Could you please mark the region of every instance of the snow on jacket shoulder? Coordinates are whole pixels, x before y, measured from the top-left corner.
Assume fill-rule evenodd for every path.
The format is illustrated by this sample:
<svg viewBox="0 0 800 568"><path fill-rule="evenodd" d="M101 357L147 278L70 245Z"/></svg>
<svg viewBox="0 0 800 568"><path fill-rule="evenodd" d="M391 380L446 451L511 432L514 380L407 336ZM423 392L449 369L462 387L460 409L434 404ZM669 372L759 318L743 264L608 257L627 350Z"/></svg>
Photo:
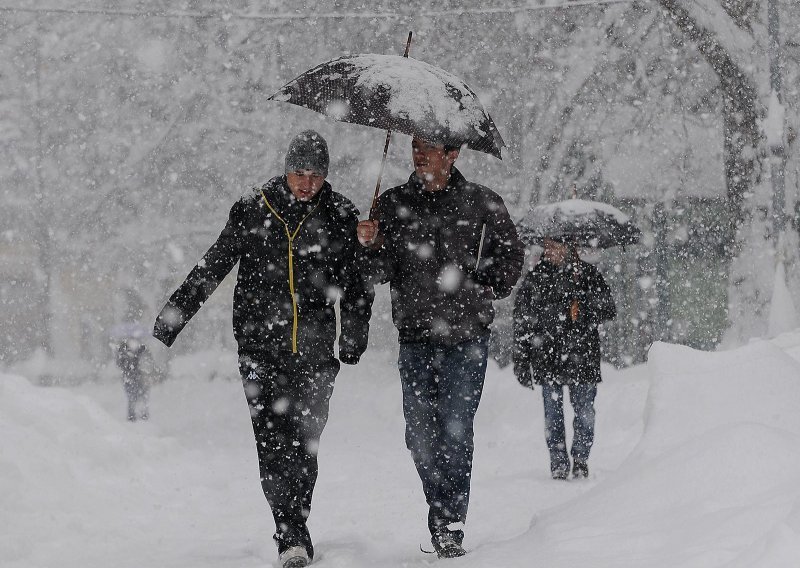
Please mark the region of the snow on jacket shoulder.
<svg viewBox="0 0 800 568"><path fill-rule="evenodd" d="M361 252L354 233L359 213L347 198L334 192L327 181L314 199L304 203L294 199L286 184L285 176L277 176L261 187L248 191L231 208L227 224L216 241L170 298L156 320L154 336L170 346L179 333L235 265L239 263L233 309L233 328L240 352L256 357L301 354L307 357L323 359L332 357L336 330L334 303L340 297L341 329L339 352L353 361L357 360L366 348L373 293L372 288L356 267Z"/></svg>

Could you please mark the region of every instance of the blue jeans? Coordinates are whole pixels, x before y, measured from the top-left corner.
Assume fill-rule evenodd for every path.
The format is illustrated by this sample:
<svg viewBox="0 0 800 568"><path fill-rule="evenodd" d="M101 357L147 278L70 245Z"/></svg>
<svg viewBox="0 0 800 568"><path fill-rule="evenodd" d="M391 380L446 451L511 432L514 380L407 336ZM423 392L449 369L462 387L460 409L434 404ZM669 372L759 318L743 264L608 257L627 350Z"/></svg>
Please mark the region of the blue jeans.
<svg viewBox="0 0 800 568"><path fill-rule="evenodd" d="M563 410L563 385L543 383L542 390L544 405L545 427L545 435L550 455L551 471L561 470L569 472L570 462L566 449L564 415ZM575 414L573 425L574 432L571 453L574 460L587 462L593 442L595 419L594 401L598 387L594 384L573 384L568 387L570 400Z"/></svg>
<svg viewBox="0 0 800 568"><path fill-rule="evenodd" d="M429 510L428 523L431 534L452 523L465 523L468 505L473 452L473 423L483 390L488 351L488 336L452 345L421 343L401 343L398 364L402 383L404 416L406 421L406 441L422 483Z"/></svg>

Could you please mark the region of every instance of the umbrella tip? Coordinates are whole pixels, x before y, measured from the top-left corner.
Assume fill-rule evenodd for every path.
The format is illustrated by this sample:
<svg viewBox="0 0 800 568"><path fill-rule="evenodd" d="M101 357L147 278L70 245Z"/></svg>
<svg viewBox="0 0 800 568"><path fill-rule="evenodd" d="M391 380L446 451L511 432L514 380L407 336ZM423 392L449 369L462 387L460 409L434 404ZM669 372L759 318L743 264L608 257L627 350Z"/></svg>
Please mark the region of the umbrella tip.
<svg viewBox="0 0 800 568"><path fill-rule="evenodd" d="M403 57L408 57L411 43L413 34L413 31L409 31Z"/></svg>

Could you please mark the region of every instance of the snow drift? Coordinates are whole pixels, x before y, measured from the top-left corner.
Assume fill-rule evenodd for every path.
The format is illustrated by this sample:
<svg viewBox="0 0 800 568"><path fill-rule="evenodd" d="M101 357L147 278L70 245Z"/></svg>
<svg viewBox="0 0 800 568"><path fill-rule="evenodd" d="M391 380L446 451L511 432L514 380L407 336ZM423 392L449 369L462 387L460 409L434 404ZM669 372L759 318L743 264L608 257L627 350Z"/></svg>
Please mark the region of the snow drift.
<svg viewBox="0 0 800 568"><path fill-rule="evenodd" d="M598 428L589 481L562 483L550 481L543 439L540 393L522 390L507 370L491 367L476 429L476 462L466 544L471 554L447 565L466 567L508 566L683 567L796 567L800 551L800 332L726 352L706 353L668 344L653 345L647 367L618 373L608 368L598 398ZM230 567L267 566L274 562L269 513L261 495L245 402L238 381L173 379L154 390L151 423L131 425L124 421L122 389L117 384L88 384L72 389L36 387L20 376L0 375L0 506L4 529L0 538L0 564L13 568L119 566ZM320 477L311 522L320 567L429 566L433 558L419 553L418 544L425 544L425 508L420 485L402 440L403 428L398 380L392 361L372 353L365 363L340 375L331 408L331 421L322 441Z"/></svg>

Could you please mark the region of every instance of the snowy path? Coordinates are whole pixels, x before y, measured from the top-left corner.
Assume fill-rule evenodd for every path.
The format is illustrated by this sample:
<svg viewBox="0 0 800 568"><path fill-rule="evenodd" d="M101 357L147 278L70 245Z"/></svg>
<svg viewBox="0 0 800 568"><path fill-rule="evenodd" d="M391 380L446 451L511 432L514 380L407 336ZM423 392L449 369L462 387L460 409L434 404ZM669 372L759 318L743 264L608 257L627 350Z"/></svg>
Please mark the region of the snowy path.
<svg viewBox="0 0 800 568"><path fill-rule="evenodd" d="M404 442L399 383L393 361L384 354L371 354L358 368L345 367L337 380L329 422L321 444L320 473L310 525L320 568L459 566L568 567L590 563L597 567L800 566L800 367L800 334L771 343L760 342L729 353L705 354L674 346L656 345L649 365L619 373L607 368L598 397L598 425L589 481L564 483L551 481L543 437L540 395L520 388L509 371L491 367L476 427L475 472L464 559L443 562L419 552L419 544L427 545L424 498ZM150 423L127 424L123 419L123 394L118 384L90 384L74 389L36 388L23 379L0 374L0 512L0 564L13 568L133 567L218 568L273 566L275 554L271 539L271 518L261 491L247 410L239 383L173 380L154 389Z"/></svg>

